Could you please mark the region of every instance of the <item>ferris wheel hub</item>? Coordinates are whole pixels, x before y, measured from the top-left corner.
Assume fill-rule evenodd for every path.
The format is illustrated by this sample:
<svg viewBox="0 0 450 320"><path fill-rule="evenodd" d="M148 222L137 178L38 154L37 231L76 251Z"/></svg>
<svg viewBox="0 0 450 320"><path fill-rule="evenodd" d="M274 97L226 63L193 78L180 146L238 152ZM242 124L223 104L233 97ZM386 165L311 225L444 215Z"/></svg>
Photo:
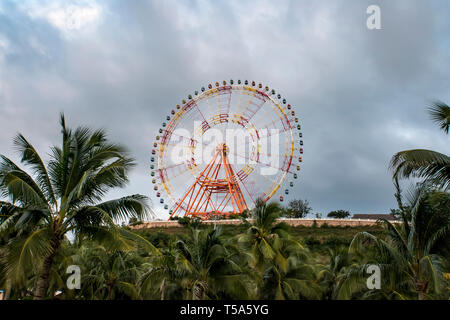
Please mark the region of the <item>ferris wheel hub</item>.
<svg viewBox="0 0 450 320"><path fill-rule="evenodd" d="M225 154L223 155L227 155L229 152L229 147L225 144L227 143L221 143L216 147L216 151Z"/></svg>

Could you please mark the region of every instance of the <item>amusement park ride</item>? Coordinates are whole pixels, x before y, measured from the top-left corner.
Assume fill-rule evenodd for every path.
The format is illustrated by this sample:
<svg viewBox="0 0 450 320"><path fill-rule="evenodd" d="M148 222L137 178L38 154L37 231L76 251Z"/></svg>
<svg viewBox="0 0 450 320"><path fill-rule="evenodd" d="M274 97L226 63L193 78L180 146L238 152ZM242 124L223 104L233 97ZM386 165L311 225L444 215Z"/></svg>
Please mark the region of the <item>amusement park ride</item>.
<svg viewBox="0 0 450 320"><path fill-rule="evenodd" d="M153 187L160 202L172 217L176 215L205 218L217 215L237 215L252 209L258 198L267 201L277 193L287 178L297 179L303 152L303 144L301 126L291 105L274 90L260 84L230 80L201 88L201 92L196 91L174 109L162 124L153 146L151 161L151 172ZM168 196L166 203L161 196L162 191ZM288 186L293 187L294 183L291 179ZM279 200L283 202L283 195L279 195ZM285 189L284 193L289 195L289 189Z"/></svg>

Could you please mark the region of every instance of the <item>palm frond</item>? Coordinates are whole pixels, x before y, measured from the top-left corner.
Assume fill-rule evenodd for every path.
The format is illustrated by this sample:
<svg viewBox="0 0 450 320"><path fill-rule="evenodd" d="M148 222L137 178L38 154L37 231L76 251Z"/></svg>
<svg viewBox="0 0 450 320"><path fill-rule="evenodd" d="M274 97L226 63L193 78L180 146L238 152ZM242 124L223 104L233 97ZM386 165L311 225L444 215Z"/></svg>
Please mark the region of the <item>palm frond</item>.
<svg viewBox="0 0 450 320"><path fill-rule="evenodd" d="M391 240L396 246L399 251L406 257L408 257L410 253L408 251L408 247L406 235L401 234L399 230L389 221L385 219L379 219L379 221L383 222L386 227Z"/></svg>
<svg viewBox="0 0 450 320"><path fill-rule="evenodd" d="M47 170L41 158L35 149L26 139L22 134L18 134L14 139L14 144L21 155L21 161L26 164L30 165L37 177L36 180L40 188L46 196L47 200L51 203L55 205L57 204L55 195L52 184L49 177Z"/></svg>
<svg viewBox="0 0 450 320"><path fill-rule="evenodd" d="M148 204L149 199L145 196L136 194L136 195L127 196L125 197L108 201L96 205L96 206L109 214L111 218L117 221L125 219L132 217L136 217L138 219L146 219L154 215Z"/></svg>
<svg viewBox="0 0 450 320"><path fill-rule="evenodd" d="M390 163L390 167L393 171L394 178L404 178L415 177L424 178L436 184L445 189L448 189L450 185L450 157L441 153L429 150L419 149L410 150L402 151L394 155Z"/></svg>
<svg viewBox="0 0 450 320"><path fill-rule="evenodd" d="M160 255L163 253L149 241L135 232L129 231L123 228L122 227L119 231L122 236L123 237L127 239L131 240L135 242L139 245L147 252L153 255Z"/></svg>
<svg viewBox="0 0 450 320"><path fill-rule="evenodd" d="M7 275L13 282L18 283L23 282L27 273L28 273L41 263L45 257L52 253L52 246L51 241L52 237L52 233L49 229L43 228L44 229L39 229L26 236L16 237L11 240L9 245L6 260L7 258Z"/></svg>
<svg viewBox="0 0 450 320"><path fill-rule="evenodd" d="M7 197L11 199L13 203L18 202L25 206L30 205L34 205L48 207L48 203L44 194L37 184L30 175L21 169L11 160L4 156L1 156L0 165L0 192L3 197Z"/></svg>
<svg viewBox="0 0 450 320"><path fill-rule="evenodd" d="M433 103L433 104L429 109L429 111L431 118L435 123L439 125L440 129L444 130L447 134L449 133L450 123L450 107L444 103L440 101L437 101Z"/></svg>
<svg viewBox="0 0 450 320"><path fill-rule="evenodd" d="M6 215L2 218L2 220L0 226L0 236L2 236L10 233L13 231L16 224L22 213L22 210L15 210Z"/></svg>

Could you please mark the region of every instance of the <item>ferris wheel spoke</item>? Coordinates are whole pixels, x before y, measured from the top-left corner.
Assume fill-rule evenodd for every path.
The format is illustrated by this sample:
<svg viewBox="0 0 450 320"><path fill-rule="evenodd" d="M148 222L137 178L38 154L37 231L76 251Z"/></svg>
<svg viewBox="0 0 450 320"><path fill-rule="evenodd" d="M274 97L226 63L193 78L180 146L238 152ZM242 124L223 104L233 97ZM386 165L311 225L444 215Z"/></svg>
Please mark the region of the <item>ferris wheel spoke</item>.
<svg viewBox="0 0 450 320"><path fill-rule="evenodd" d="M286 127L281 128L277 127L277 125L275 124L279 123L273 120L271 121L266 123L260 126L260 128L264 128L271 134L265 134L267 135L260 136L260 138L267 137L271 136L271 135L283 133L288 131L292 128L284 128ZM273 124L273 128L268 127ZM278 130L275 132L271 131L273 130Z"/></svg>
<svg viewBox="0 0 450 320"><path fill-rule="evenodd" d="M262 162L259 160L251 159L245 156L240 155L230 151L230 154L232 154L242 158L245 158L246 160L253 161L259 164L276 169L280 171L286 171L279 167L273 166L269 164Z"/></svg>
<svg viewBox="0 0 450 320"><path fill-rule="evenodd" d="M269 153L271 154L267 153L261 152L258 154L261 156L267 157L271 159L278 159L276 158L280 159L285 157L288 152L289 154L289 150L286 150L286 153L282 154L276 153Z"/></svg>
<svg viewBox="0 0 450 320"><path fill-rule="evenodd" d="M245 178L245 179L241 180L239 177L239 181L240 179L242 185L247 193L254 204L256 204L257 195L252 194L248 189L249 189L244 182L246 180L251 180L253 187L255 184L254 179L250 178L249 179L250 175L247 175Z"/></svg>
<svg viewBox="0 0 450 320"><path fill-rule="evenodd" d="M230 90L229 92L227 106L227 113L226 113L228 117L229 118L231 107L231 99L232 91ZM226 129L228 129L229 121L230 120L227 120L226 125Z"/></svg>
<svg viewBox="0 0 450 320"><path fill-rule="evenodd" d="M164 172L164 174L160 174L160 175L158 178L158 180L162 183L167 184L165 183L170 183L171 181L175 181L175 179L179 177L184 175L185 173L189 172L189 169L178 172L171 172L171 174L167 173L169 172Z"/></svg>
<svg viewBox="0 0 450 320"><path fill-rule="evenodd" d="M164 173L163 177L168 180L171 180L175 178L184 174L185 173L190 171L189 167L183 170L176 170L173 168L172 168L168 170L164 169L161 169Z"/></svg>
<svg viewBox="0 0 450 320"><path fill-rule="evenodd" d="M202 140L203 141L199 141L193 138L187 137L179 134L173 133L172 134L185 139L189 140L190 144L192 141L194 144L192 146L190 145L187 147L194 147L198 144L200 144L206 147L210 146L211 143L206 143Z"/></svg>
<svg viewBox="0 0 450 320"><path fill-rule="evenodd" d="M228 111L222 110L221 97L222 94L220 92L217 96L218 113L219 119L221 119L220 117L225 114L228 115L229 112ZM219 127L221 131L222 137L224 137L225 140L226 138L226 130L228 126L229 118L227 115L226 126L221 126Z"/></svg>
<svg viewBox="0 0 450 320"><path fill-rule="evenodd" d="M182 163L175 164L165 167L158 168L158 170L169 170L177 167L186 165L185 162L180 162Z"/></svg>
<svg viewBox="0 0 450 320"><path fill-rule="evenodd" d="M182 145L177 143L171 142L164 144L166 147L171 147L168 149L172 149L170 148L174 147L186 149L192 148L194 146L190 145Z"/></svg>
<svg viewBox="0 0 450 320"><path fill-rule="evenodd" d="M267 101L267 100L264 99L260 105L257 105L257 109L249 116L247 120L250 121L255 115L256 114L258 113Z"/></svg>
<svg viewBox="0 0 450 320"><path fill-rule="evenodd" d="M281 134L287 132L291 129L293 128L282 128L284 129L275 128L275 129L280 131L274 132L273 132L266 127L267 128L267 132L269 132L268 134L261 136L260 135L260 139L265 138L267 138L274 135ZM274 130L273 128L272 130Z"/></svg>
<svg viewBox="0 0 450 320"><path fill-rule="evenodd" d="M277 182L278 181L270 179L265 175L261 175L263 174L259 175L264 179L269 182L271 186L275 186L276 188ZM266 195L265 193L264 191L264 195Z"/></svg>
<svg viewBox="0 0 450 320"><path fill-rule="evenodd" d="M239 113L237 112L235 113L241 116L246 112L251 102L251 99L249 95L246 95L245 97L247 97L246 104L245 108L243 110L242 105L244 104L240 103L243 101L241 99L240 102L238 105L239 108L235 111L243 111ZM243 100L245 100L244 97L244 96L241 96Z"/></svg>
<svg viewBox="0 0 450 320"><path fill-rule="evenodd" d="M210 126L208 122L201 111L197 103L195 101L194 104L196 108L201 116L203 120L203 123L208 126L209 129Z"/></svg>
<svg viewBox="0 0 450 320"><path fill-rule="evenodd" d="M282 171L287 172L293 174L291 173L294 173L289 170L292 164L293 156L291 156L289 151L290 150L286 149L286 153L282 154L267 154L261 153L262 156L270 157L270 159L277 159L279 160L278 163L282 162L282 165L280 169Z"/></svg>
<svg viewBox="0 0 450 320"><path fill-rule="evenodd" d="M187 137L183 135L173 132L170 132L171 135L174 135L185 139L189 141L193 141L197 143L198 141L195 139L191 137Z"/></svg>
<svg viewBox="0 0 450 320"><path fill-rule="evenodd" d="M241 93L238 98L238 102L237 100L236 106L240 107L242 102L243 96ZM236 114L238 114L238 112L237 112L239 109L235 110L232 111Z"/></svg>

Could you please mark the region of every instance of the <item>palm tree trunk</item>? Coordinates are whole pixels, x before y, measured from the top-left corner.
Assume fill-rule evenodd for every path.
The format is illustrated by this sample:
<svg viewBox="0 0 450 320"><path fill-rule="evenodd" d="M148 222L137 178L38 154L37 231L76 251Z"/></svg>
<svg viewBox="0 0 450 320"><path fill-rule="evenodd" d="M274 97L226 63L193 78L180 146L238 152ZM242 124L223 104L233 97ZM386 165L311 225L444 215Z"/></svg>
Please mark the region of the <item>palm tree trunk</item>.
<svg viewBox="0 0 450 320"><path fill-rule="evenodd" d="M106 300L110 300L111 299L112 291L112 287L113 286L109 285L107 287L107 295Z"/></svg>
<svg viewBox="0 0 450 320"><path fill-rule="evenodd" d="M428 286L428 282L424 281L418 281L415 283L415 287L418 294L418 300L424 300L425 298L425 294L427 291Z"/></svg>
<svg viewBox="0 0 450 320"><path fill-rule="evenodd" d="M424 300L424 292L423 291L419 291L418 294L418 300Z"/></svg>
<svg viewBox="0 0 450 320"><path fill-rule="evenodd" d="M195 283L193 290L193 300L203 300L205 296L208 286L207 282L205 280L201 280Z"/></svg>
<svg viewBox="0 0 450 320"><path fill-rule="evenodd" d="M8 300L11 293L11 284L9 279L7 279L5 283L5 290L3 298L3 300Z"/></svg>
<svg viewBox="0 0 450 320"><path fill-rule="evenodd" d="M44 259L43 265L41 271L41 273L38 280L35 294L33 299L36 300L41 300L45 298L49 285L49 277L55 254L56 253L52 253Z"/></svg>
<svg viewBox="0 0 450 320"><path fill-rule="evenodd" d="M164 300L165 292L165 285L166 279L164 278L163 280L160 288L161 292L161 298L159 299Z"/></svg>
<svg viewBox="0 0 450 320"><path fill-rule="evenodd" d="M36 291L33 300L41 300L45 298L48 290L50 277L50 273L54 258L58 249L59 249L61 243L59 239L52 241L53 247L52 251L44 260L39 278L37 284Z"/></svg>

